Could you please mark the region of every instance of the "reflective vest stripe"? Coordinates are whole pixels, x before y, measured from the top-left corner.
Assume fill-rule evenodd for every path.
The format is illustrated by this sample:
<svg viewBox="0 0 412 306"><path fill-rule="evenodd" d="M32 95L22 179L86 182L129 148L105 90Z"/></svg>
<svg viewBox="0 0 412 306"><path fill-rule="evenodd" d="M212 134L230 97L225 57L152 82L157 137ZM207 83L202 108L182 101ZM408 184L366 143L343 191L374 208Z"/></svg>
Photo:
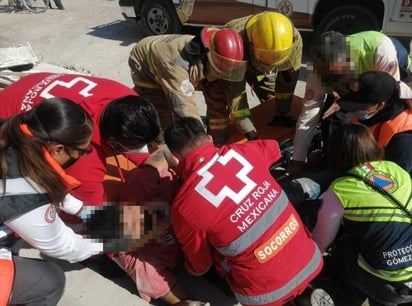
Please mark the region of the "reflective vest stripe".
<svg viewBox="0 0 412 306"><path fill-rule="evenodd" d="M381 209L379 210L387 209L392 211L392 213L385 213L381 211L376 212L376 210L367 212L353 211L353 213L349 210L345 210L345 214L344 218L353 221L361 221L370 222L374 220L378 220L382 221L384 219L388 221L393 221L411 223L410 218L403 213L400 209L396 212L393 213L394 207L369 207L368 210L373 209Z"/></svg>
<svg viewBox="0 0 412 306"><path fill-rule="evenodd" d="M0 249L0 285L1 283L0 292L0 306L8 305L9 300L12 288L14 277L14 265L12 260L11 253L8 249Z"/></svg>
<svg viewBox="0 0 412 306"><path fill-rule="evenodd" d="M208 125L211 130L220 130L228 128L229 124L229 120L225 118L221 119L217 119L209 118Z"/></svg>
<svg viewBox="0 0 412 306"><path fill-rule="evenodd" d="M401 269L403 270L387 271L389 270L376 269L370 266L360 254L358 257L358 262L359 266L363 268L363 269L379 278L389 281L394 282L410 281L411 278L412 280L412 267Z"/></svg>
<svg viewBox="0 0 412 306"><path fill-rule="evenodd" d="M157 39L155 39L148 43L147 48L147 56L146 58L148 63L149 69L150 72L154 75L156 75L156 71L155 66L156 68L155 62L155 58L153 55L152 49L154 46L163 36L161 36Z"/></svg>
<svg viewBox="0 0 412 306"><path fill-rule="evenodd" d="M251 116L251 112L249 108L240 110L232 111L231 113L231 117L236 118L240 118L244 117Z"/></svg>
<svg viewBox="0 0 412 306"><path fill-rule="evenodd" d="M296 289L299 285L305 282L319 267L322 261L322 255L320 251L317 247L314 247L314 253L311 259L305 267L298 274L282 287L278 289L271 292L259 295L249 296L241 294L234 292L235 295L238 302L242 304L256 305L269 303L277 301L281 299L287 295L292 291Z"/></svg>
<svg viewBox="0 0 412 306"><path fill-rule="evenodd" d="M225 256L236 256L242 253L246 249L254 243L258 238L262 236L265 232L273 223L283 212L287 208L288 204L288 199L284 191L281 191L278 198L258 221L251 227L240 236L228 245L224 247L215 248L218 252Z"/></svg>
<svg viewBox="0 0 412 306"><path fill-rule="evenodd" d="M154 60L154 58L151 51L153 46L163 37L163 35L159 35L159 37L150 41L144 46L145 50L145 61L148 65L149 71L154 77L157 75L156 70L156 66ZM136 87L153 89L157 89L161 90L162 89L157 82L151 82L141 81L139 78L138 73L131 71L133 82L134 83Z"/></svg>
<svg viewBox="0 0 412 306"><path fill-rule="evenodd" d="M276 95L276 99L283 100L288 100L292 98L293 96L293 92L285 93L278 93L277 91Z"/></svg>
<svg viewBox="0 0 412 306"><path fill-rule="evenodd" d="M134 81L135 86L139 88L139 87L143 88L158 89L160 90L162 88L158 85L153 83L139 81L137 80Z"/></svg>

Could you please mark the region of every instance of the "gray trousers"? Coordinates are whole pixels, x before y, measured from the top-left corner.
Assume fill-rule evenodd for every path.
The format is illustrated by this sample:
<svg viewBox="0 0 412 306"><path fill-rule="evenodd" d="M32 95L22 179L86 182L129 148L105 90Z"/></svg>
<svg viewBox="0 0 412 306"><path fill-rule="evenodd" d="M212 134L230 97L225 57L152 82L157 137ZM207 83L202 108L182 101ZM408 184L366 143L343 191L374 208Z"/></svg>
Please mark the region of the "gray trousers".
<svg viewBox="0 0 412 306"><path fill-rule="evenodd" d="M65 284L65 276L64 272L59 266L52 262L39 259L26 258L17 256L13 256L13 260L15 268L15 275L10 299L9 303L12 305L16 305L23 304L27 306L55 306L63 295Z"/></svg>

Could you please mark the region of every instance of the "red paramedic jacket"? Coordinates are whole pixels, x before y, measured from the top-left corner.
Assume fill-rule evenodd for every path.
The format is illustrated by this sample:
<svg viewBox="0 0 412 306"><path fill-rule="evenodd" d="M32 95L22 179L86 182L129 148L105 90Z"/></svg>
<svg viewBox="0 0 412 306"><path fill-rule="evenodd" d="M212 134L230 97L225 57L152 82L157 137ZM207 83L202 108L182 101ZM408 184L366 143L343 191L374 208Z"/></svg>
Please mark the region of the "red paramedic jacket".
<svg viewBox="0 0 412 306"><path fill-rule="evenodd" d="M56 97L60 97L69 99L82 106L91 117L94 123L94 131L92 139L92 143L93 149L92 153L80 159L73 165L66 169L66 173L76 178L81 182L81 186L71 192L75 196L89 205L101 205L104 200L104 192L103 183L106 172L106 157L114 153L104 142L100 136L100 120L102 112L108 103L115 99L129 95L137 95L135 91L117 82L107 79L75 74L35 73L24 77L0 91L0 118L6 118L12 115L31 110L37 104L45 99Z"/></svg>
<svg viewBox="0 0 412 306"><path fill-rule="evenodd" d="M303 291L309 283L320 271L323 265L322 255L284 192L269 172L269 167L280 158L278 143L273 140L258 140L240 144L229 145L218 148L211 143L204 144L189 153L179 165L177 173L181 175L183 183L172 205L171 214L173 228L185 254L187 268L193 274L204 274L214 263L221 275L226 278L238 301L243 305L282 305Z"/></svg>

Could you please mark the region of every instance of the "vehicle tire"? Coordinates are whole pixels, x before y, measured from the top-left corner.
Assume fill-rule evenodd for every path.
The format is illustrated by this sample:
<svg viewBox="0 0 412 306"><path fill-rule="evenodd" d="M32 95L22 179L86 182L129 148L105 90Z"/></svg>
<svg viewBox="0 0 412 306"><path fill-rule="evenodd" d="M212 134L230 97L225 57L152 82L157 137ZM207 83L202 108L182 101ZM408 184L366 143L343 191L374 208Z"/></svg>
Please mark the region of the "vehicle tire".
<svg viewBox="0 0 412 306"><path fill-rule="evenodd" d="M169 34L173 34L180 33L182 29L182 26L178 18L174 7L170 0L153 0L149 1L145 1L142 6L141 13L141 17L142 23L145 29L149 31L150 34L154 35Z"/></svg>
<svg viewBox="0 0 412 306"><path fill-rule="evenodd" d="M329 13L325 15L318 25L315 30L315 35L319 35L322 33L329 31L337 31L343 34L348 35L367 30L375 30L379 31L380 27L379 23L377 19L370 11L365 8L361 6L353 5L348 5L340 7L333 10Z"/></svg>

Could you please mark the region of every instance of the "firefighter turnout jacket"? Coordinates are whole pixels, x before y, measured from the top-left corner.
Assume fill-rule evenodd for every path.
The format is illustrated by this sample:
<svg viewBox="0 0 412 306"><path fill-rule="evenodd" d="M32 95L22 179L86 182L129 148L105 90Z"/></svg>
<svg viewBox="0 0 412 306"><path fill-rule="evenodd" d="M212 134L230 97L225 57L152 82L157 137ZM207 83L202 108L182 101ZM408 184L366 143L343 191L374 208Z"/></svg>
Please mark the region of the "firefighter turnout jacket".
<svg viewBox="0 0 412 306"><path fill-rule="evenodd" d="M246 75L246 80L252 84L252 89L254 89L262 103L271 98L276 98L276 113L281 114L285 114L290 111L291 103L298 77L298 74L301 67L303 44L302 38L298 30L294 27L292 52L288 60L278 66L272 73L265 75L260 71L258 71L251 65L251 49L247 37L245 28L248 21L253 15L229 21L225 26L233 29L241 35L245 44L245 48L246 58L248 62L248 67ZM242 87L234 87L235 92L232 94L239 97L235 100L240 104L246 103L245 82Z"/></svg>
<svg viewBox="0 0 412 306"><path fill-rule="evenodd" d="M320 271L323 265L322 255L284 192L268 171L269 166L281 156L277 142L273 140L257 140L239 144L228 145L218 148L211 143L205 143L189 153L178 165L177 173L181 175L183 183L172 205L171 212L172 223L177 237L182 246L186 259L186 266L191 273L197 275L207 272L211 265L215 264L219 274L227 280L238 301L243 305L282 305L303 291L309 283Z"/></svg>
<svg viewBox="0 0 412 306"><path fill-rule="evenodd" d="M239 82L231 82L220 80L210 83L206 82L205 69L205 54L202 54L201 47L192 41L194 37L190 35L172 35L164 35L150 36L143 39L136 44L130 53L129 64L133 81L136 89L140 95L150 100L157 108L163 129L168 126L174 116L190 116L201 120L195 91L202 91L205 96L210 132L213 136L215 130L227 129L229 122L229 117L233 118L243 133L251 132L256 130L250 119L250 112L246 100L239 105L240 101L227 85L232 83L236 84ZM218 91L218 95L213 96L212 87Z"/></svg>

